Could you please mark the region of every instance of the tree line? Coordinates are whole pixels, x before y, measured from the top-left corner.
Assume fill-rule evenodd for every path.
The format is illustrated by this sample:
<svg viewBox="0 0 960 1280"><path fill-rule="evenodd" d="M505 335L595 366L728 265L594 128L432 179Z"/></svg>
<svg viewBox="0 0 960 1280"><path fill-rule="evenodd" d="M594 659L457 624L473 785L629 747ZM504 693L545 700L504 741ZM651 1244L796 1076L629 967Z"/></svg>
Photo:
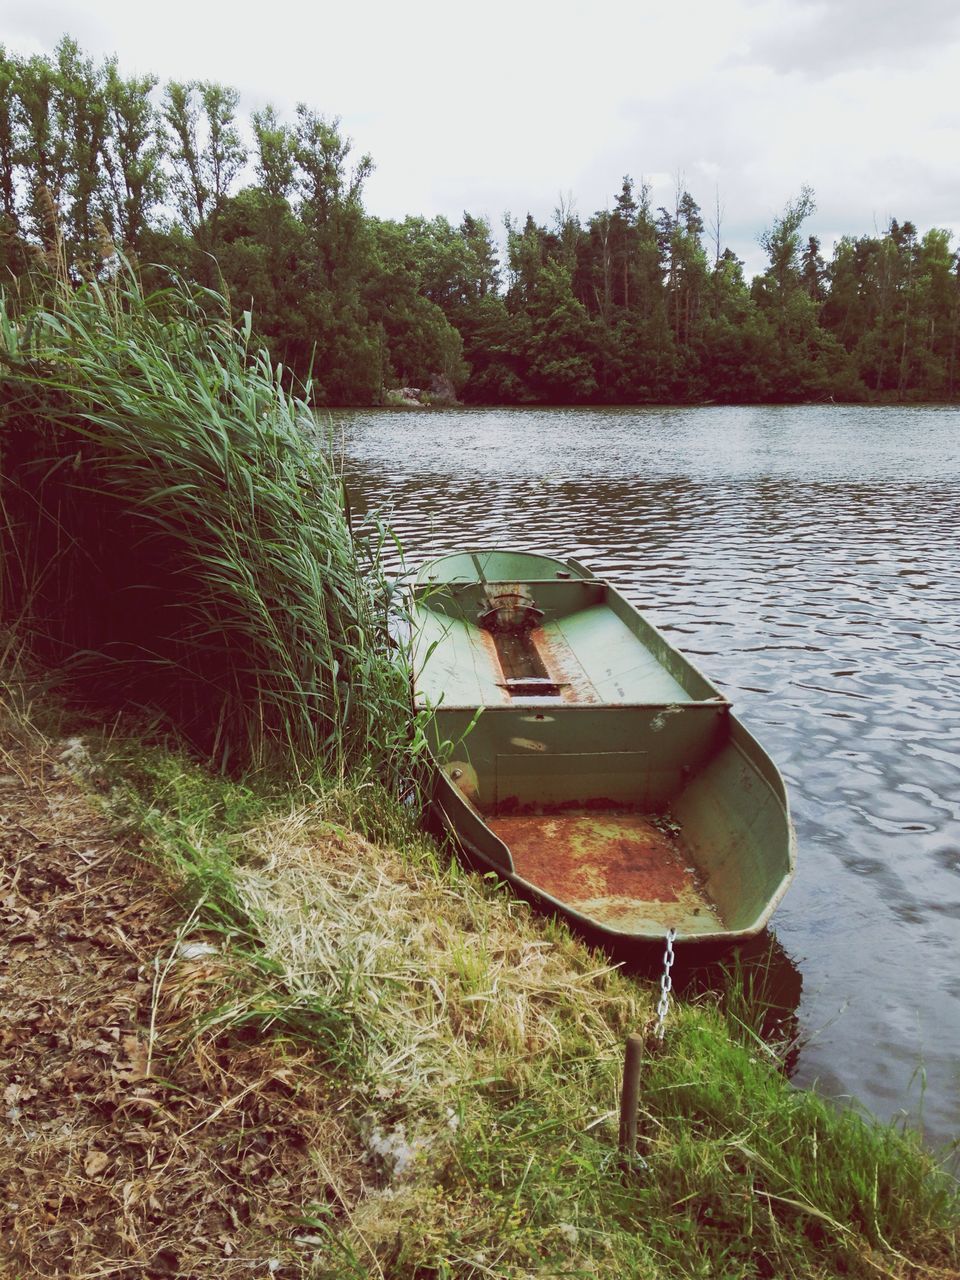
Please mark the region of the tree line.
<svg viewBox="0 0 960 1280"><path fill-rule="evenodd" d="M582 219L563 201L549 224L505 217L502 253L490 225L480 217L378 219L363 209L363 186L374 165L369 155L355 156L338 123L302 103L288 122L269 106L240 121L238 91L218 83L123 76L114 57L97 64L66 36L51 56L18 57L0 48L0 262L5 280L34 281L59 259L74 280L110 274L117 250L137 264L147 286L174 274L225 291L238 314L248 309L273 358L309 386L316 403L377 404L391 386L455 389L465 401L480 403L600 403L843 400L948 400L956 397L960 306L960 264L948 231L893 219L882 234L841 238L828 261L802 226L815 209L813 192L804 187L760 239L768 265L748 282L743 264L723 242L719 199L710 224L680 180L667 207L653 207L650 186L625 176L613 206Z"/></svg>

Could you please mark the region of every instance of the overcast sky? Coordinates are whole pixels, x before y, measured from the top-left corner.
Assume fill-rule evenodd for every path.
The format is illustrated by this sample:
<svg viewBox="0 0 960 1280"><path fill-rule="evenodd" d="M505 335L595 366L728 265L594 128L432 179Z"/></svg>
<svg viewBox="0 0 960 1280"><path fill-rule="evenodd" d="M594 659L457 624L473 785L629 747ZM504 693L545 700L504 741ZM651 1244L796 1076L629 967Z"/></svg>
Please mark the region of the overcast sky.
<svg viewBox="0 0 960 1280"><path fill-rule="evenodd" d="M756 271L764 262L756 238L805 182L814 188L819 208L807 227L829 246L837 236L881 230L891 217L960 231L960 2L936 0L694 0L670 8L661 0L490 0L470 5L428 0L315 3L182 0L147 5L131 0L0 0L0 40L16 53L49 53L64 32L94 56L117 53L123 72L218 80L239 88L244 112L271 101L289 119L298 100L341 120L343 131L377 164L366 188L366 208L379 216L483 214L497 227L505 210L549 222L562 196L583 218L612 203L625 172L651 183L654 205L669 204L678 172L711 221L719 188L723 239Z"/></svg>

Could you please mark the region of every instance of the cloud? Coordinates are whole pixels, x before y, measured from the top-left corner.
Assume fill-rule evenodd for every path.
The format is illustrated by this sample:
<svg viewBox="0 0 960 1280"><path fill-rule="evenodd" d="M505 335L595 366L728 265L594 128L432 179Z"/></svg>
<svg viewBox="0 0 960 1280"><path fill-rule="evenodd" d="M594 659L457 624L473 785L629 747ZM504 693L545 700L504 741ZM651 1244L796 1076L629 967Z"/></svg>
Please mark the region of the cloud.
<svg viewBox="0 0 960 1280"><path fill-rule="evenodd" d="M914 7L878 0L690 0L673 8L646 0L489 0L480 9L450 6L449 0L370 0L362 6L303 6L296 0L273 0L268 21L258 0L165 0L163 23L127 0L7 0L3 37L21 52L50 52L60 34L69 30L94 57L116 51L125 74L151 70L165 79L210 78L239 88L242 112L271 100L289 120L297 99L341 120L344 133L355 141L354 157L371 151L377 167L365 189L367 208L377 216L486 214L497 228L505 211L550 223L562 193L571 193L583 219L613 203L624 173L652 182L652 205L670 204L678 172L710 222L719 188L724 238L754 272L765 265L757 238L807 182L815 188L820 209L804 228L829 246L836 234L870 235L893 215L924 229L956 220L955 158L960 148L960 114L956 92L960 14L959 0L917 0Z"/></svg>
<svg viewBox="0 0 960 1280"><path fill-rule="evenodd" d="M779 73L768 67L720 58L712 70L663 94L634 94L620 109L630 124L628 145L595 148L572 185L579 194L610 180L625 169L637 177L654 172L681 173L692 195L702 204L706 222L713 220L716 188L724 210L723 238L754 273L766 263L757 238L807 182L814 187L819 207L803 231L821 237L828 252L838 234L869 235L885 228L890 217L912 220L922 231L933 225L952 227L957 221L955 157L960 147L960 117L956 96L955 56L949 46L926 54L921 74L911 67L847 70L823 80ZM658 190L653 203L665 202Z"/></svg>
<svg viewBox="0 0 960 1280"><path fill-rule="evenodd" d="M41 0L19 1L4 7L4 32L1 41L23 56L49 55L60 38L65 34L74 36L85 51L92 45L95 49L108 37L109 27L96 15L70 4L45 3Z"/></svg>
<svg viewBox="0 0 960 1280"><path fill-rule="evenodd" d="M762 65L780 73L795 72L819 80L843 70L918 65L929 51L960 40L960 9L955 0L916 0L909 6L898 0L843 0L829 5L821 0L787 0L776 16L774 26L763 29L749 41L748 50L733 57L731 63Z"/></svg>

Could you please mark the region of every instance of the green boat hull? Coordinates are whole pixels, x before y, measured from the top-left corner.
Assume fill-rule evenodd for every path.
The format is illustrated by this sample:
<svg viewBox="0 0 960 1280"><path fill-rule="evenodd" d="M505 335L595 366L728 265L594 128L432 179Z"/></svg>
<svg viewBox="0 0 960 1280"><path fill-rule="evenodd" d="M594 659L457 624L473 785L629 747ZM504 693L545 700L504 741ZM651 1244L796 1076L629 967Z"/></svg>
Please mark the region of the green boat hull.
<svg viewBox="0 0 960 1280"><path fill-rule="evenodd" d="M483 549L440 557L421 568L413 593L416 704L430 711L428 727L435 764L433 809L473 863L499 873L526 897L564 914L591 933L617 941L656 942L671 928L686 942L727 944L753 936L764 928L795 873L795 844L784 783L774 764L734 715L729 701L614 588L577 563L518 551Z"/></svg>

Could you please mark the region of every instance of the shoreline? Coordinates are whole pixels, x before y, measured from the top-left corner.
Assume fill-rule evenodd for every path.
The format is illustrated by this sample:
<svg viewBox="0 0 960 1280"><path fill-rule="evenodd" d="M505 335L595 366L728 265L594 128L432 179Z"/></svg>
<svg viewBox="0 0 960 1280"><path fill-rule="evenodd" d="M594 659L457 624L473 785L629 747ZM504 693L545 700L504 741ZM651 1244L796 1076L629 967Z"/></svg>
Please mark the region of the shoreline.
<svg viewBox="0 0 960 1280"><path fill-rule="evenodd" d="M241 1276L255 1259L278 1277L382 1275L413 1278L445 1257L458 1276L535 1274L538 1267L678 1277L737 1258L744 1277L763 1256L779 1275L947 1275L958 1260L956 1183L911 1134L835 1106L787 1082L778 1050L730 1020L710 1001L671 1007L663 1051L648 1049L642 1068L637 1168L620 1173L615 1122L624 1038L653 1027L656 984L637 981L425 840L397 805L366 787L288 788L227 781L167 749L61 722L49 701L36 703L47 732L11 715L8 698L3 737L0 832L15 836L21 856L5 865L8 888L35 941L8 934L5 973L16 950L19 1001L48 1012L8 1049L8 1100L18 1123L2 1169L15 1212L4 1224L9 1258L27 1274L88 1276L104 1266L154 1265L157 1275ZM29 1134L38 1126L53 1157L37 1166ZM327 1208L305 1203L320 1168ZM165 1169L195 1188L188 1206ZM122 1009L97 1032L94 1009ZM224 1144L233 1145L234 1174L222 1164ZM51 888L65 875L72 892Z"/></svg>
<svg viewBox="0 0 960 1280"><path fill-rule="evenodd" d="M581 401L571 402L537 401L498 402L440 401L435 403L414 401L369 403L325 404L315 406L315 413L362 411L393 412L404 413L420 411L442 412L482 410L640 410L718 408L830 408L887 409L960 408L960 400L912 400L858 399L838 400L830 398L814 400L766 400L744 401L739 400L609 401Z"/></svg>

